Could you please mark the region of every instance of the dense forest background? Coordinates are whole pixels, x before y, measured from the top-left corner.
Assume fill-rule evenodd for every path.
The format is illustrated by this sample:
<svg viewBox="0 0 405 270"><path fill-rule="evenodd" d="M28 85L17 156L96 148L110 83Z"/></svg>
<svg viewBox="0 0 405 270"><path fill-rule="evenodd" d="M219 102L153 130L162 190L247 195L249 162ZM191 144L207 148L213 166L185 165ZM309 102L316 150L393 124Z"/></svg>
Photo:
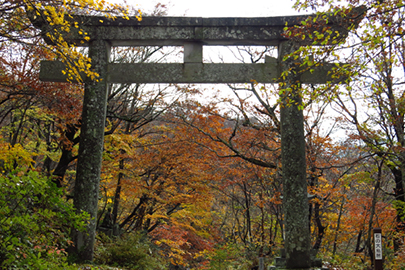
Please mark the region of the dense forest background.
<svg viewBox="0 0 405 270"><path fill-rule="evenodd" d="M282 182L278 85L261 85L253 82L248 85L230 85L207 88L190 85L113 85L108 95L107 119L99 203L98 232L94 263L133 269L249 269L258 265L259 257L271 264L283 245ZM398 0L374 1L308 1L297 1L296 8L317 11L334 11L364 4L368 10L358 29L352 31L344 45L303 48L297 53L308 62L318 63L324 60L347 63L344 67L346 82L342 85L308 85L303 89L308 187L312 246L317 256L338 269L367 269L373 262L372 229L380 227L383 233L383 251L386 269L405 269L405 234L405 141L404 124L405 102L405 42L403 38L404 3ZM109 6L101 1L42 1L2 0L0 4L0 228L0 268L65 269L78 267L68 254L72 230L83 230L88 216L84 213L77 213L71 206L80 133L83 84L39 82L40 60L69 59L84 70L88 59L79 53L86 52L60 42L54 47L47 46L27 16L27 10L45 8L52 23L59 23L64 27L75 27L62 24L63 12L85 12L89 14L120 12L119 16L138 13L129 7ZM132 48L114 48L111 57L113 62L161 62L183 52L179 49L165 49L157 47L136 47ZM240 47L233 50L233 55L254 63L276 53L275 48ZM165 5L157 5L153 17L166 15ZM292 33L301 39L308 21Z"/></svg>

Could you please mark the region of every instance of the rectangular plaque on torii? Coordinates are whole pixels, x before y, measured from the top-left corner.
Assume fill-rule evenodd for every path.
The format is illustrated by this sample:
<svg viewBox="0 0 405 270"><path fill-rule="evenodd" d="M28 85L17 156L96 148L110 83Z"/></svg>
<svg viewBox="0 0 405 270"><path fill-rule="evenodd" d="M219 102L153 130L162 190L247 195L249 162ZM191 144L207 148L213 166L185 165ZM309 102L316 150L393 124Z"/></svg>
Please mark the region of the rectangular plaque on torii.
<svg viewBox="0 0 405 270"><path fill-rule="evenodd" d="M306 38L298 41L287 38L284 32L285 26L300 26L301 22L311 17L310 15L255 18L211 18L189 17L144 17L140 22L136 18L111 20L104 17L74 15L70 19L78 23L80 29L86 32L90 40L85 39L75 28L64 34L65 40L78 46L88 46L92 65L103 80L93 82L83 77L85 84L85 92L82 117L82 127L74 199L76 209L88 212L92 217L96 217L106 112L106 95L109 83L249 83L253 81L261 83L279 83L281 72L293 69L283 80L282 87L291 91L281 91L281 123L283 183L283 202L285 221L285 265L286 269L310 268L312 264L310 257L310 234L309 230L305 154L305 144L302 112L296 104L302 104L299 93L301 83L314 84L321 84L333 81L330 72L335 64L325 63L316 67L310 72L301 72L297 69L296 60L285 57L304 45L311 45L313 40ZM203 63L202 50L203 45L231 46L229 45L278 46L278 58L266 57L265 63L249 64L235 64ZM121 64L109 62L110 46L184 46L184 63L148 63ZM340 39L345 39L351 26L356 25L365 9L361 7L342 17L327 16L326 27ZM92 260L92 250L94 245L95 223L91 222L86 233L78 233L74 239L79 259L84 260ZM66 81L66 77L62 72L65 68L62 62L46 61L41 64L40 80L61 82ZM46 31L53 31L51 26L38 18L31 18L35 26L41 29L44 39L50 42L46 37ZM288 105L287 100L297 101ZM305 29L311 31L316 29Z"/></svg>

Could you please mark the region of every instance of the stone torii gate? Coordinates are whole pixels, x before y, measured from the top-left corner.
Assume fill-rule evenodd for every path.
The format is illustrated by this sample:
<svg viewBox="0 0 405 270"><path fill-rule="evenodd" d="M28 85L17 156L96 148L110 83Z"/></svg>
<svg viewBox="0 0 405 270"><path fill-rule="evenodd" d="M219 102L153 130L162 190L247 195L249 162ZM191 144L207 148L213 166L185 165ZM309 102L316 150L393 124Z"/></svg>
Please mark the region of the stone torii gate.
<svg viewBox="0 0 405 270"><path fill-rule="evenodd" d="M86 40L73 29L65 35L66 41L82 46L88 46L93 70L99 74L102 80L92 82L85 79L85 86L79 154L74 195L74 204L77 210L89 212L93 219L90 223L86 233L76 233L74 240L79 260L92 261L93 254L100 175L106 113L108 85L112 83L249 83L253 80L259 83L277 83L283 71L289 71L282 84L282 88L286 89L281 96L281 127L283 182L283 206L284 210L286 269L311 268L307 188L303 113L296 104L302 103L299 93L301 84L322 84L332 81L329 71L334 64L325 64L312 72L300 72L296 60L285 57L303 45L312 44L313 40L308 39L297 41L285 37L283 28L287 26L301 25L310 15L300 16L257 18L210 18L188 17L144 17L141 22L134 18L110 20L104 17L84 16L73 16L73 20L79 23L79 28L88 33L90 40ZM243 64L203 63L202 49L204 45L258 45L278 47L278 58L266 57L266 63ZM109 63L110 46L184 46L184 63L137 63L131 64ZM61 73L65 66L61 62L43 61L39 78L44 81L66 82L67 77ZM354 11L352 21L330 16L327 27L343 38L347 36L349 25L358 23L359 11ZM45 22L33 20L34 25L45 33L50 28Z"/></svg>

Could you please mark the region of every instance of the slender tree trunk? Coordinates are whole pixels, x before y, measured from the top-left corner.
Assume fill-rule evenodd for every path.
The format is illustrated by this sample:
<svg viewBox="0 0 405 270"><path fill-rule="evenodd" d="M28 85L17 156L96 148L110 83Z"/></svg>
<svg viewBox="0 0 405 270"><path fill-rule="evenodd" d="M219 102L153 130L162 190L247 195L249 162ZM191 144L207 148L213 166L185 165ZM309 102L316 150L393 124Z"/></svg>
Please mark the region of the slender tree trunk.
<svg viewBox="0 0 405 270"><path fill-rule="evenodd" d="M119 161L119 168L120 172L119 172L117 181L117 185L114 197L113 209L112 213L113 219L113 224L116 224L118 215L118 212L120 204L121 199L122 181L125 175L121 172L124 170L125 166L125 161L123 157L121 157ZM131 132L131 123L127 122L125 126L125 134L130 134ZM124 149L120 149L120 155L122 156L126 153ZM134 109L134 104L131 105L131 111L135 110Z"/></svg>
<svg viewBox="0 0 405 270"><path fill-rule="evenodd" d="M263 195L264 194L260 193L260 199L261 201L259 207L261 215L261 225L260 223L261 231L261 242L260 253L260 257L264 256L263 255L263 250L265 243L265 231L264 227L265 219L265 213L262 201L263 201Z"/></svg>
<svg viewBox="0 0 405 270"><path fill-rule="evenodd" d="M252 233L251 230L251 223L250 204L250 200L248 192L246 183L244 181L243 185L243 189L245 201L245 207L246 225L246 233L245 240L247 237L249 243L250 242L251 242Z"/></svg>
<svg viewBox="0 0 405 270"><path fill-rule="evenodd" d="M136 205L130 215L126 217L126 218L119 226L120 228L124 228L127 224L133 224L133 223L136 218L136 216L137 216L141 215L138 213L142 211L139 210L143 207L143 205L147 203L148 199L149 198L145 195L143 195L139 200L138 204ZM128 226L128 227L129 228L131 225Z"/></svg>
<svg viewBox="0 0 405 270"><path fill-rule="evenodd" d="M317 251L320 249L325 232L326 227L322 225L322 221L320 215L320 205L319 203L315 203L314 212L314 216L315 222L317 229L317 235L315 243L313 247L313 249Z"/></svg>
<svg viewBox="0 0 405 270"><path fill-rule="evenodd" d="M10 144L11 146L15 146L18 142L18 137L19 137L23 127L24 122L24 118L29 107L28 104L23 110L22 108L23 113L22 111L20 118L18 122L18 127L15 127L14 122L13 123L12 127L14 127L12 134L10 134L11 136Z"/></svg>
<svg viewBox="0 0 405 270"><path fill-rule="evenodd" d="M40 134L38 134L39 138L40 138L45 141L47 148L47 152L50 152L51 150L51 125L49 124L44 124L44 129L45 131L43 136ZM51 175L50 171L51 173L52 160L47 156L44 161L43 164L42 170L49 178ZM56 183L58 186L59 187L58 183ZM40 125L40 123L37 124ZM37 144L38 146L40 145L38 144Z"/></svg>
<svg viewBox="0 0 405 270"><path fill-rule="evenodd" d="M405 173L405 162L401 160L400 163L400 168L398 169L397 167L393 166L388 166L390 169L394 177L395 184L394 193L395 198L393 199L403 202L405 202L404 184L403 176ZM399 233L405 231L405 224L403 221L405 217L403 212L401 209L397 209L396 212L396 227L395 229L397 233ZM402 239L398 238L394 238L394 251L397 252L401 249L402 243Z"/></svg>
<svg viewBox="0 0 405 270"><path fill-rule="evenodd" d="M405 188L404 190L405 182L405 159L404 154L401 154L400 167L400 177L399 177L395 179L396 183L395 195L395 199L403 203L405 203ZM405 232L405 214L403 210L404 209L397 209L396 212L396 217L397 223L396 230L400 235ZM400 251L403 245L403 239L399 239L398 238L394 239L394 251L396 252Z"/></svg>
<svg viewBox="0 0 405 270"><path fill-rule="evenodd" d="M381 162L378 166L377 180L375 184L373 194L371 207L370 212L370 216L368 224L368 232L366 244L368 254L370 258L370 259L372 266L374 262L373 255L373 251L371 242L371 238L373 230L373 222L376 209L377 200L378 192L380 188L381 182L381 178L383 162Z"/></svg>
<svg viewBox="0 0 405 270"><path fill-rule="evenodd" d="M122 171L124 168L125 163L123 158L121 158L119 162L119 169L120 171L118 175L117 184L114 197L113 208L112 212L113 224L116 224L118 215L119 206L121 197L122 181L124 175L122 172ZM123 152L123 150L120 151Z"/></svg>
<svg viewBox="0 0 405 270"><path fill-rule="evenodd" d="M363 235L363 230L364 229L360 230L357 237L355 249L354 253L357 253L361 252L360 245L361 245L362 233Z"/></svg>
<svg viewBox="0 0 405 270"><path fill-rule="evenodd" d="M343 195L339 211L338 219L337 221L335 234L334 238L333 247L333 253L332 251L333 257L334 257L336 253L337 247L338 236L340 228L341 218L343 213L343 209L345 202L345 198Z"/></svg>

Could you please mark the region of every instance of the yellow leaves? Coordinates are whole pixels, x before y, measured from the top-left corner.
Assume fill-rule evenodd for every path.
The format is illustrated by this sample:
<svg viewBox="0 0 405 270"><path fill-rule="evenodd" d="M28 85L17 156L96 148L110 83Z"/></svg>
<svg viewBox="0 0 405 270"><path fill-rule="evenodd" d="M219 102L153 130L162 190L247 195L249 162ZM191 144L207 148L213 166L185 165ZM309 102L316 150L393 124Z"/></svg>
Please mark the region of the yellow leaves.
<svg viewBox="0 0 405 270"><path fill-rule="evenodd" d="M66 42L64 35L73 29L77 29L82 38L79 42L80 45L90 41L91 37L80 27L79 23L67 19L67 17L72 18L68 11L81 7L87 12L95 12L105 14L106 18L114 19L114 16L121 15L124 19L129 19L128 14L128 8L117 4L112 4L108 3L104 0L82 0L78 1L70 0L63 0L60 5L46 4L42 1L35 1L23 0L28 10L35 10L34 19L41 16L53 29L45 34L54 45L56 55L60 59L69 67L65 72L69 81L74 81L83 82L80 72L83 73L92 80L98 81L98 75L90 70L88 65L83 65L80 61L90 62L90 59L77 51L76 47ZM138 18L140 21L142 13L138 11Z"/></svg>
<svg viewBox="0 0 405 270"><path fill-rule="evenodd" d="M3 164L1 169L4 174L4 170L12 170L17 163L20 166L24 166L31 167L34 162L32 158L35 154L28 151L23 148L21 144L17 144L13 146L0 140L0 158L3 162Z"/></svg>
<svg viewBox="0 0 405 270"><path fill-rule="evenodd" d="M142 12L139 8L138 11L138 15L135 16L138 20L139 21L143 20L142 19Z"/></svg>
<svg viewBox="0 0 405 270"><path fill-rule="evenodd" d="M163 239L155 241L155 244L159 246L167 246L169 249L168 258L169 256L170 262L174 265L179 265L186 266L185 259L184 261L184 256L186 252L182 247L183 245L187 243L187 242L181 239L178 239L175 241L171 239Z"/></svg>

